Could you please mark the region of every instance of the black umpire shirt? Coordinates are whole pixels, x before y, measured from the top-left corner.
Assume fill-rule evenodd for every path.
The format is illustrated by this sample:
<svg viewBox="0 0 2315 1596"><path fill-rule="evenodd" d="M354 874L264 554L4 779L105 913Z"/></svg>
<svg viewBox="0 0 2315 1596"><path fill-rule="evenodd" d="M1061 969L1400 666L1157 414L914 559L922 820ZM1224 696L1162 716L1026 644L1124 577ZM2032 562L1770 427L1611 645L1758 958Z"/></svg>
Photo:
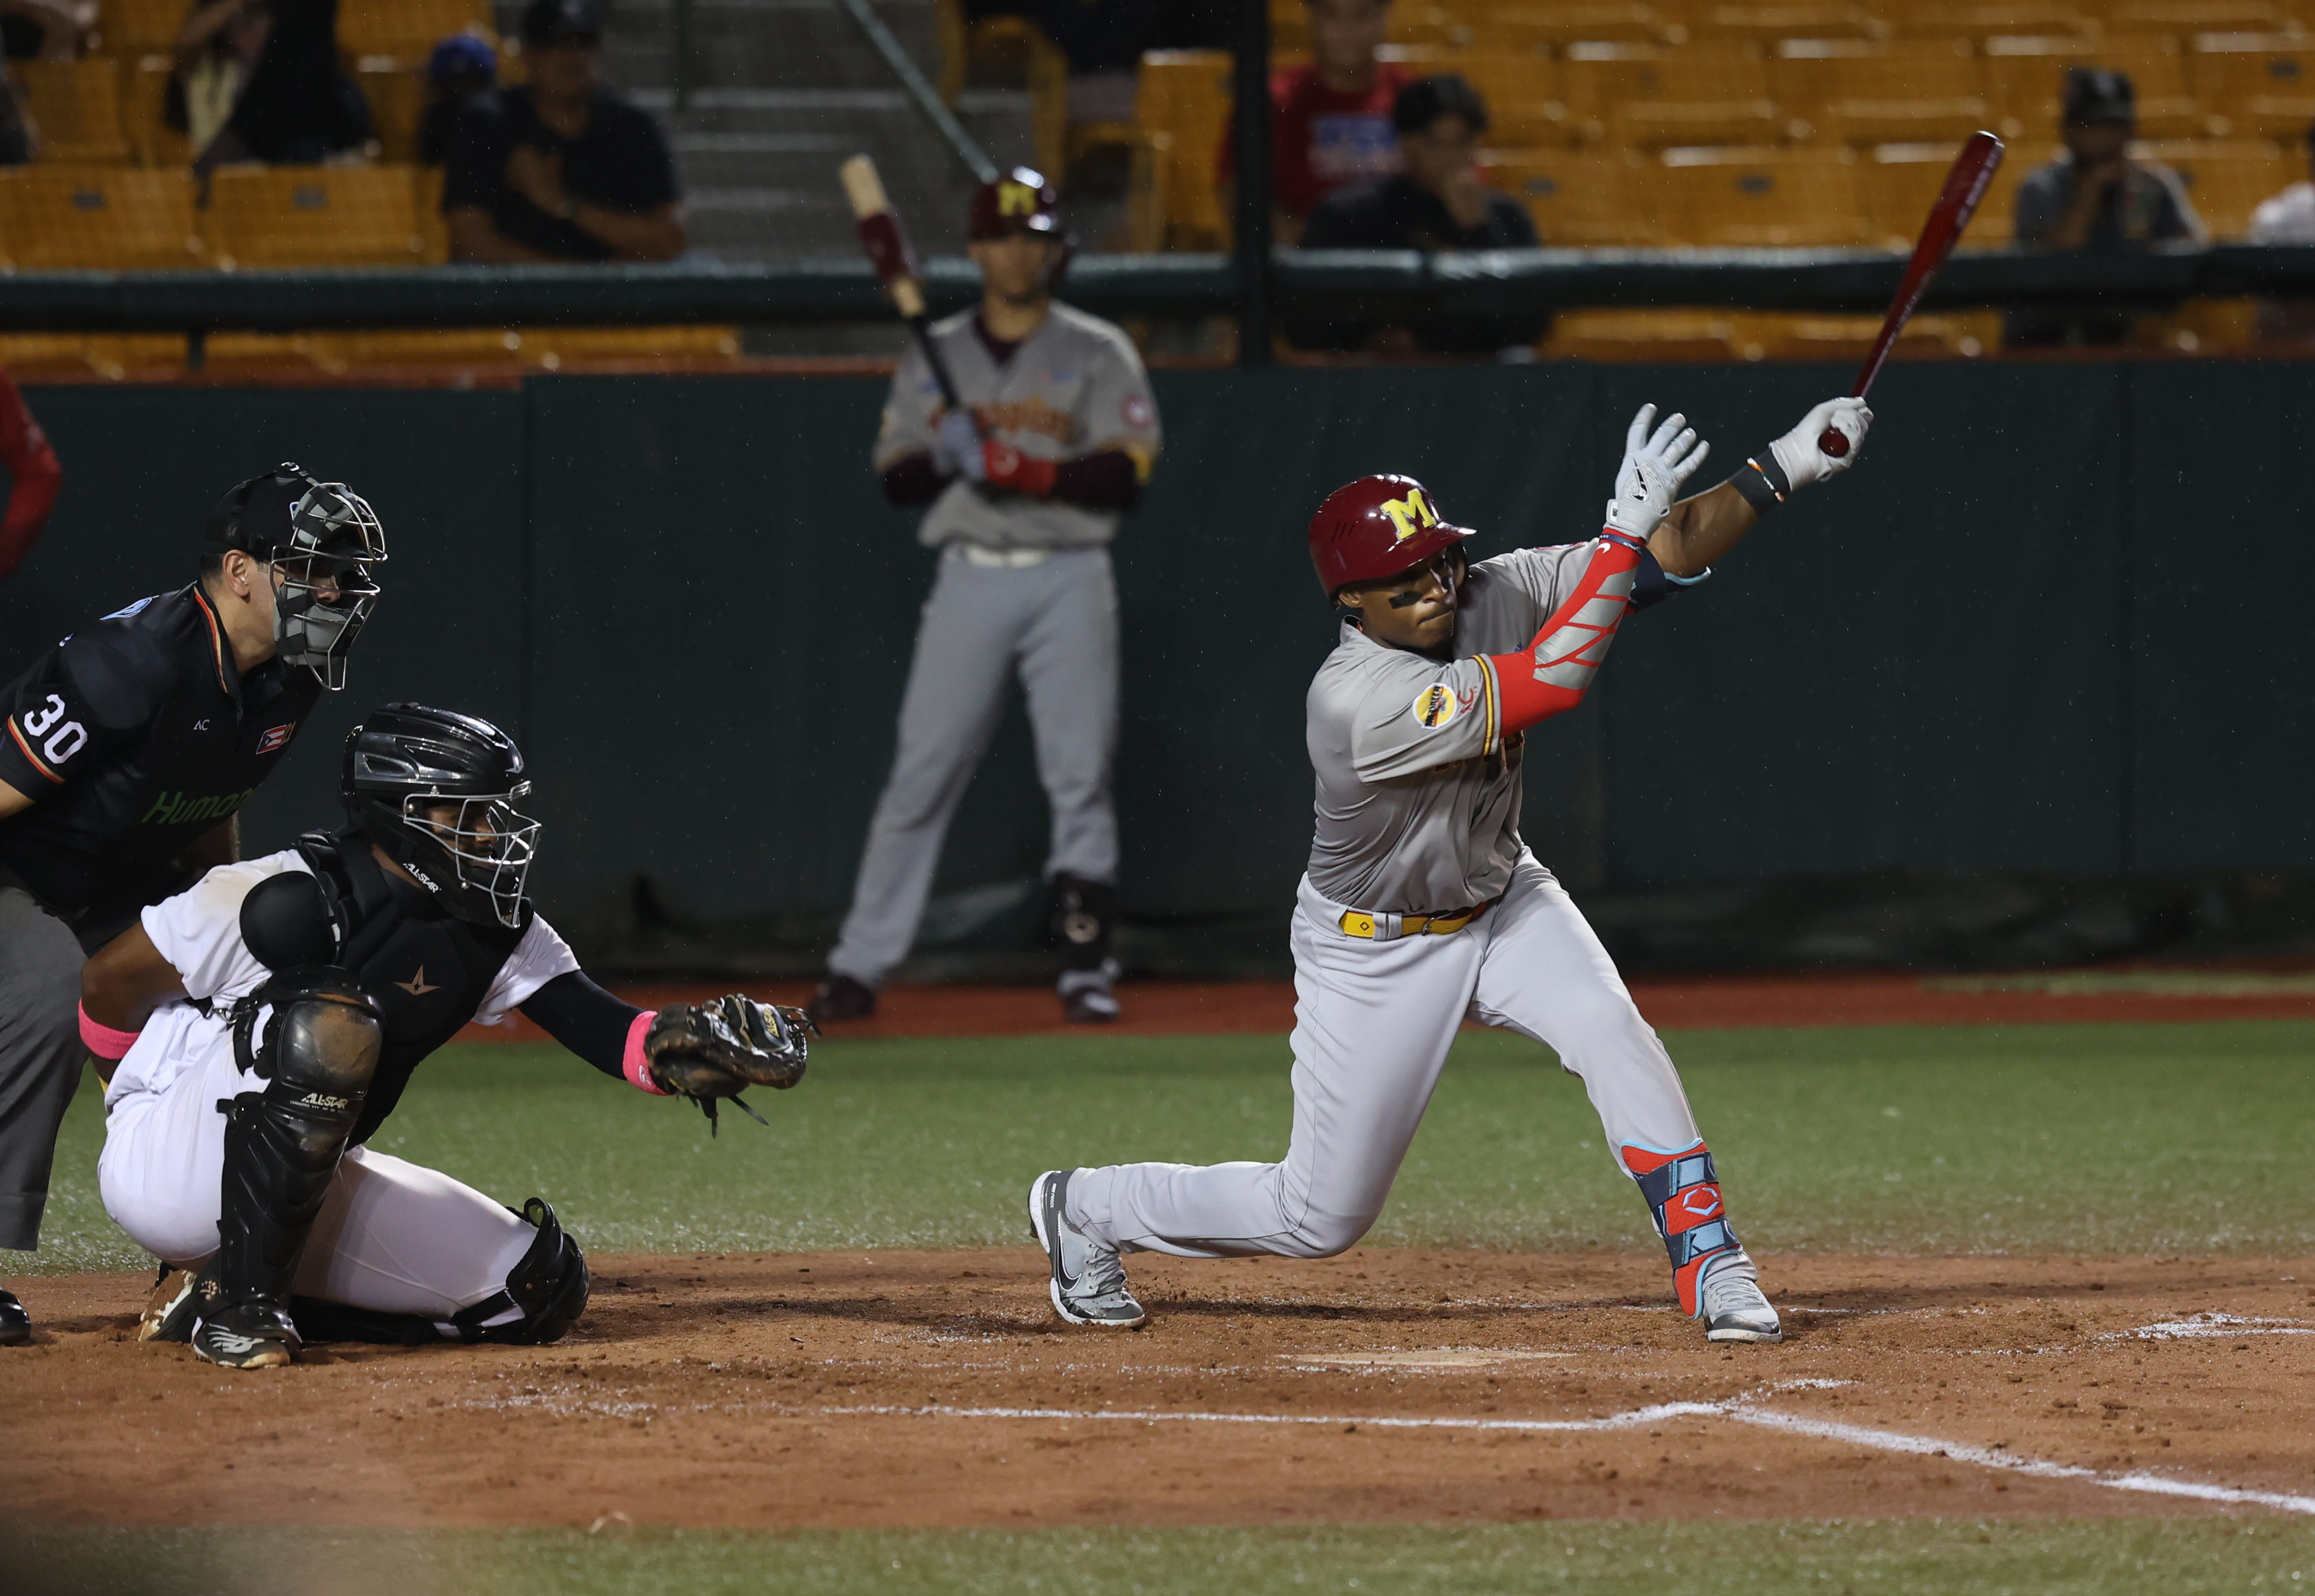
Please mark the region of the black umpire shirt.
<svg viewBox="0 0 2315 1596"><path fill-rule="evenodd" d="M655 119L608 88L597 88L585 129L576 139L566 138L538 119L531 89L519 86L475 96L462 106L448 143L442 208L476 207L487 211L502 236L548 255L574 262L612 259L612 247L574 224L544 211L506 184L504 173L509 155L519 143L561 155L561 173L565 194L611 209L640 214L673 203L681 197L673 156Z"/></svg>
<svg viewBox="0 0 2315 1596"><path fill-rule="evenodd" d="M314 671L271 661L241 674L207 595L196 585L134 604L66 638L0 692L0 780L35 802L0 821L0 873L12 875L94 947L125 927L138 909L182 888L189 873L179 858L198 839L234 814L279 764L323 689Z"/></svg>

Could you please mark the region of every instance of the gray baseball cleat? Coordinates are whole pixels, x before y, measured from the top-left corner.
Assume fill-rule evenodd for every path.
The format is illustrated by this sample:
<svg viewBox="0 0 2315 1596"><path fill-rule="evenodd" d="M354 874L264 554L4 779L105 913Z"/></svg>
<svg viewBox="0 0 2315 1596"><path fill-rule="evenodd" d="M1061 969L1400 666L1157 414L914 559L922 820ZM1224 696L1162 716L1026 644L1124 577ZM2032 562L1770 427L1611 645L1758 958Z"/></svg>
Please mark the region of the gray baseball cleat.
<svg viewBox="0 0 2315 1596"><path fill-rule="evenodd" d="M1731 1268L1722 1268L1707 1276L1700 1290L1699 1317L1707 1323L1708 1342L1780 1343L1782 1338L1779 1317L1752 1277Z"/></svg>
<svg viewBox="0 0 2315 1596"><path fill-rule="evenodd" d="M1066 1219L1064 1202L1071 1171L1048 1171L1033 1182L1027 1201L1032 1234L1047 1251L1050 1265L1050 1298L1060 1317L1073 1325L1137 1330L1146 1323L1147 1313L1131 1293L1117 1250L1095 1243Z"/></svg>

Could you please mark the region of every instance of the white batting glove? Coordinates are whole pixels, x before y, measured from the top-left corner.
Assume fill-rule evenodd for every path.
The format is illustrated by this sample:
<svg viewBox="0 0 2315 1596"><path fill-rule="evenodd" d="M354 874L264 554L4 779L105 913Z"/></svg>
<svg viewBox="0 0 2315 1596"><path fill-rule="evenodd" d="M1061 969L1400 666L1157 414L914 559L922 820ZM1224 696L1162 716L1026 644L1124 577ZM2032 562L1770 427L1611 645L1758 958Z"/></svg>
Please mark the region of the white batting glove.
<svg viewBox="0 0 2315 1596"><path fill-rule="evenodd" d="M1790 431L1770 447L1792 491L1847 470L1856 462L1874 416L1863 400L1843 396L1818 404ZM1846 455L1837 457L1825 455L1819 447L1819 438L1829 429L1836 430L1848 439L1849 448Z"/></svg>
<svg viewBox="0 0 2315 1596"><path fill-rule="evenodd" d="M1607 504L1606 527L1634 540L1645 541L1668 513L1681 486L1704 462L1711 447L1686 427L1684 415L1675 412L1650 430L1657 412L1653 404L1644 404L1628 429L1627 449L1618 474L1614 498Z"/></svg>
<svg viewBox="0 0 2315 1596"><path fill-rule="evenodd" d="M954 410L945 412L936 425L931 455L936 469L945 475L954 475L961 472L977 480L984 477L982 439L973 417L967 411Z"/></svg>

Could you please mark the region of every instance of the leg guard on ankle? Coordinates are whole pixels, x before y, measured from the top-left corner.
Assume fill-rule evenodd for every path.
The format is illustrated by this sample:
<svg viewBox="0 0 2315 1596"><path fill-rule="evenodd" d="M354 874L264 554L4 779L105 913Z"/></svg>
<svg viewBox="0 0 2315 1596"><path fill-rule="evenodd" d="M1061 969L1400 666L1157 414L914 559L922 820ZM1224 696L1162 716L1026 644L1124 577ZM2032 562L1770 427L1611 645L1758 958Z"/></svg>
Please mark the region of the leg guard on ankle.
<svg viewBox="0 0 2315 1596"><path fill-rule="evenodd" d="M1693 1317L1699 1312L1699 1282L1713 1259L1740 1251L1740 1243L1727 1221L1712 1156L1703 1141L1675 1154L1628 1146L1619 1149L1620 1159L1639 1187L1672 1264L1677 1298L1682 1311Z"/></svg>
<svg viewBox="0 0 2315 1596"><path fill-rule="evenodd" d="M1065 971L1101 971L1109 959L1117 918L1118 893L1114 885L1061 873L1050 882L1046 923L1047 943L1062 951Z"/></svg>
<svg viewBox="0 0 2315 1596"><path fill-rule="evenodd" d="M548 1343L560 1340L580 1316L590 1296L590 1278L582 1255L560 1227L550 1206L536 1196L519 1212L539 1231L522 1259L510 1272L503 1288L447 1318L353 1308L304 1296L290 1299L290 1312L300 1338L306 1343L355 1342L412 1346L448 1343Z"/></svg>

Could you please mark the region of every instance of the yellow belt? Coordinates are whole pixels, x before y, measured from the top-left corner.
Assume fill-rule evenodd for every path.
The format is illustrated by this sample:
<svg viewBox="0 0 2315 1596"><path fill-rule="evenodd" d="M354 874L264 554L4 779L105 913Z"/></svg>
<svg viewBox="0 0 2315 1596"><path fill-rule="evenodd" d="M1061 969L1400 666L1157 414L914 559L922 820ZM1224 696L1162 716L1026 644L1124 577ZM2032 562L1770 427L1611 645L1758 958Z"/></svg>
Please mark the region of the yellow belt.
<svg viewBox="0 0 2315 1596"><path fill-rule="evenodd" d="M1399 937L1419 935L1450 935L1464 929L1488 909L1488 902L1467 909L1426 916L1399 916ZM1347 910L1341 916L1340 927L1346 935L1363 939L1376 939L1378 935L1377 916L1367 911Z"/></svg>

